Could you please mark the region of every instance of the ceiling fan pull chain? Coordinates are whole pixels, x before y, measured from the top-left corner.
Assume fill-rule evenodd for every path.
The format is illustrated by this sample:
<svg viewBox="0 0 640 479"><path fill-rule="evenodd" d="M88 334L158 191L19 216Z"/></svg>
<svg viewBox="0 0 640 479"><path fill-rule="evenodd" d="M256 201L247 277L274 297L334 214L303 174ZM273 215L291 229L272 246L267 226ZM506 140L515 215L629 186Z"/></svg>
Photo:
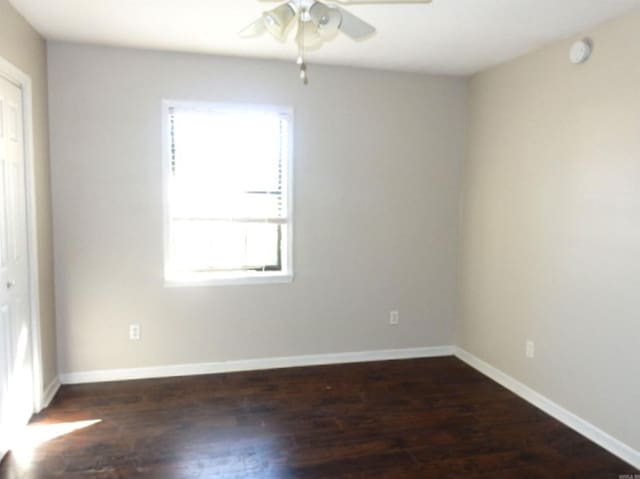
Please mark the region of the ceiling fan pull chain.
<svg viewBox="0 0 640 479"><path fill-rule="evenodd" d="M304 37L303 33L304 25L304 13L301 0L298 0L298 56L297 63L300 69L300 78L305 86L308 84L308 79L307 68L306 63L304 57Z"/></svg>

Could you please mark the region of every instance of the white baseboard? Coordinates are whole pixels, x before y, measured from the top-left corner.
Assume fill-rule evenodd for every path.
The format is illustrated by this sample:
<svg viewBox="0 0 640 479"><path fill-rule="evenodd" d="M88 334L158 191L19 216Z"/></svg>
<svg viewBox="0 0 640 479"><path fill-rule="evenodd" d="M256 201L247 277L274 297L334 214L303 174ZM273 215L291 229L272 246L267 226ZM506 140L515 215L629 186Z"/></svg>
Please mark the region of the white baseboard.
<svg viewBox="0 0 640 479"><path fill-rule="evenodd" d="M61 383L58 377L59 376L55 376L48 386L47 386L43 392L42 401L42 410L48 407L60 388L61 387Z"/></svg>
<svg viewBox="0 0 640 479"><path fill-rule="evenodd" d="M184 364L153 367L75 372L60 374L60 381L64 384L76 384L141 379L248 371L320 365L340 364L377 361L448 356L454 355L454 346L440 346L418 348L356 352L255 359L206 363Z"/></svg>
<svg viewBox="0 0 640 479"><path fill-rule="evenodd" d="M548 414L636 468L640 470L640 451L636 450L571 412L508 375L461 348L454 348L455 356L480 372Z"/></svg>

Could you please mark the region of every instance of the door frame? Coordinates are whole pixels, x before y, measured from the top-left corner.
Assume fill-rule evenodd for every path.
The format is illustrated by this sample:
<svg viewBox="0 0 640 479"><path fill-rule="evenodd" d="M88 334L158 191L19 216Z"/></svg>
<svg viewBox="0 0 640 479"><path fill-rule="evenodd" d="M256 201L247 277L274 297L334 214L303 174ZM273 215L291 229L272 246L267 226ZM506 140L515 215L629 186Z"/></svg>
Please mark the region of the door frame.
<svg viewBox="0 0 640 479"><path fill-rule="evenodd" d="M33 412L38 413L45 407L43 394L44 390L42 364L39 287L39 275L37 243L37 218L35 189L33 123L32 90L31 77L0 55L0 75L20 87L22 91L22 113L25 171L25 192L27 224L27 241L29 284L29 292L32 365L34 398Z"/></svg>

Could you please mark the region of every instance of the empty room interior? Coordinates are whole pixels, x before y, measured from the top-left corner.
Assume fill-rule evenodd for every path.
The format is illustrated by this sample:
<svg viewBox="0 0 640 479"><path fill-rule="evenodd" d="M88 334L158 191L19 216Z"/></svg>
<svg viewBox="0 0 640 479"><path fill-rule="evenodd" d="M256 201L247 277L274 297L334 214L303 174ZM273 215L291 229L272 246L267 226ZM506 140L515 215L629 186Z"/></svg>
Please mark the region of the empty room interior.
<svg viewBox="0 0 640 479"><path fill-rule="evenodd" d="M0 0L0 479L79 478L230 479L385 479L442 478L487 479L640 479L640 0Z"/></svg>

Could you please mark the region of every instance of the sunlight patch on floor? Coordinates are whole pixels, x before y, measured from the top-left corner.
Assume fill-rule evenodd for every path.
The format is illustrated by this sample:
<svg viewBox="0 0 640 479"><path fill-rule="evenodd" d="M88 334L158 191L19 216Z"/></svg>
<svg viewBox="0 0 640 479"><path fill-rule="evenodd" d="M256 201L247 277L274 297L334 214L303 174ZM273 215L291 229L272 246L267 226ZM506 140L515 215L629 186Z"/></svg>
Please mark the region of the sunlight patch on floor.
<svg viewBox="0 0 640 479"><path fill-rule="evenodd" d="M90 420L60 423L50 424L43 424L39 423L27 425L18 435L14 441L11 450L13 456L19 465L27 465L31 462L34 453L39 446L46 442L71 433L78 430L86 428L101 422L101 419Z"/></svg>

